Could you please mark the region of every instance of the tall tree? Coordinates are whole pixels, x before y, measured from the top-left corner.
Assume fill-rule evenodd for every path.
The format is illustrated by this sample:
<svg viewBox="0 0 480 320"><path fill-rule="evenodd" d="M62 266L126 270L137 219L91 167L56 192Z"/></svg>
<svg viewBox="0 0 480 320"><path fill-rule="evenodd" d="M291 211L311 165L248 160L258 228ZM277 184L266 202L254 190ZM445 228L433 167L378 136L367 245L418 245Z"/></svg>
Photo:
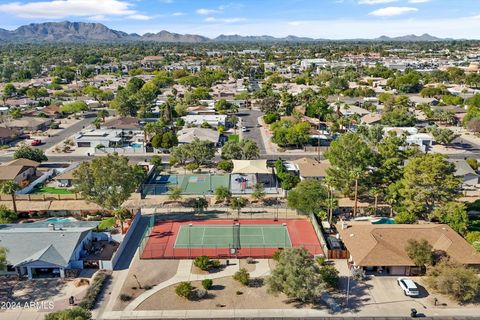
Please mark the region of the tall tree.
<svg viewBox="0 0 480 320"><path fill-rule="evenodd" d="M35 148L25 145L21 145L14 153L13 158L16 159L28 159L33 161L40 162L48 161L48 159L43 150Z"/></svg>
<svg viewBox="0 0 480 320"><path fill-rule="evenodd" d="M267 278L268 292L277 295L283 293L290 298L296 299L302 302L315 302L323 291L326 289L326 284L323 282L319 267L311 257L309 252L304 248L289 248L280 252L278 261L270 276Z"/></svg>
<svg viewBox="0 0 480 320"><path fill-rule="evenodd" d="M106 209L113 210L118 210L121 206L139 186L146 176L144 169L137 165L129 165L128 158L117 154L110 155L96 158L89 162L82 162L78 168L74 171L75 182L75 190L83 195L86 199L91 201Z"/></svg>
<svg viewBox="0 0 480 320"><path fill-rule="evenodd" d="M467 231L469 220L465 204L457 202L449 202L435 208L435 209L430 216L431 219L437 220L441 223L447 224L454 230L460 234L464 236Z"/></svg>
<svg viewBox="0 0 480 320"><path fill-rule="evenodd" d="M405 248L406 252L410 259L414 262L416 266L424 268L432 264L433 260L433 248L426 239L422 239L418 241L414 239L409 239Z"/></svg>
<svg viewBox="0 0 480 320"><path fill-rule="evenodd" d="M302 214L308 215L309 214L316 214L325 209L326 207L326 201L328 197L328 192L324 185L319 181L315 179L308 179L302 181L292 190L288 193L288 207L298 210Z"/></svg>
<svg viewBox="0 0 480 320"><path fill-rule="evenodd" d="M416 214L421 217L425 217L434 210L435 207L456 198L459 194L460 187L461 183L459 178L455 177L455 168L453 164L449 162L440 154L427 154L418 157L412 158L405 167L402 183L401 195L404 199L404 204L408 211Z"/></svg>
<svg viewBox="0 0 480 320"><path fill-rule="evenodd" d="M354 133L346 133L337 140L332 143L325 156L330 162L332 167L327 170L327 176L330 176L333 186L344 194L350 196L354 194L356 181L361 184L368 167L374 165L376 159L374 154L369 147L359 135ZM359 181L355 178L357 172L361 172L362 176Z"/></svg>

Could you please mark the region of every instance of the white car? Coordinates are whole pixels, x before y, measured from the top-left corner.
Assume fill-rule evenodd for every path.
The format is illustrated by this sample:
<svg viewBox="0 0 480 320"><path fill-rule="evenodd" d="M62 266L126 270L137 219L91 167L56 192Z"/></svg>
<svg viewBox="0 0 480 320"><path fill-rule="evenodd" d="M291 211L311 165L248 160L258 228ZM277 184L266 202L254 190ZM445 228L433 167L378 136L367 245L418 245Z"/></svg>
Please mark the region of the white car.
<svg viewBox="0 0 480 320"><path fill-rule="evenodd" d="M241 128L242 132L247 132L248 130L248 128L247 127L243 127Z"/></svg>
<svg viewBox="0 0 480 320"><path fill-rule="evenodd" d="M397 279L397 282L404 292L405 295L414 297L419 295L419 290L414 281L409 278L405 277L401 277Z"/></svg>

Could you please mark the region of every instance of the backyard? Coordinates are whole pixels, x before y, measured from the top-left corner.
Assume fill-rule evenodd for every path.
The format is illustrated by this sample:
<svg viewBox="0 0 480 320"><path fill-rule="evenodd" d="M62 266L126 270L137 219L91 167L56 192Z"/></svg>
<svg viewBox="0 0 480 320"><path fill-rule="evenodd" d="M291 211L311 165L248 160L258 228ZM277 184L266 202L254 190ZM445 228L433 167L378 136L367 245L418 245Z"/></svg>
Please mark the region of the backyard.
<svg viewBox="0 0 480 320"><path fill-rule="evenodd" d="M37 187L33 189L32 194L54 194L67 195L74 194L73 192L67 189L51 187L47 187L43 186L41 187Z"/></svg>

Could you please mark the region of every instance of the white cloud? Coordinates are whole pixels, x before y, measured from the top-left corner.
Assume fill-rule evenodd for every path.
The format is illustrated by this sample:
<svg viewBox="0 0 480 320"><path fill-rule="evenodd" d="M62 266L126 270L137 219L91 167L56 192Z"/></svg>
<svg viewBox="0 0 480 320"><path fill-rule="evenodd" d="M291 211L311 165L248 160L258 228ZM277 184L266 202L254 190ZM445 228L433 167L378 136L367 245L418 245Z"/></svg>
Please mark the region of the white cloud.
<svg viewBox="0 0 480 320"><path fill-rule="evenodd" d="M369 13L369 15L377 16L382 17L394 16L401 15L409 13L417 12L418 10L417 8L411 7L386 7L384 8L378 9Z"/></svg>
<svg viewBox="0 0 480 320"><path fill-rule="evenodd" d="M171 15L176 16L183 16L187 14L183 12L182 12L175 12Z"/></svg>
<svg viewBox="0 0 480 320"><path fill-rule="evenodd" d="M432 1L430 0L408 0L409 3L415 4L426 3Z"/></svg>
<svg viewBox="0 0 480 320"><path fill-rule="evenodd" d="M97 17L120 16L137 20L146 20L147 16L140 14L132 8L133 6L130 2L121 0L54 0L52 1L28 2L25 3L15 2L0 4L0 11L9 14L22 18L35 19L41 18L46 19L62 19L68 17Z"/></svg>
<svg viewBox="0 0 480 320"><path fill-rule="evenodd" d="M378 4L382 4L396 2L399 0L361 0L357 3L361 4L374 5Z"/></svg>
<svg viewBox="0 0 480 320"><path fill-rule="evenodd" d="M196 13L200 15L208 15L221 13L221 10L213 9L212 9L201 8L196 10Z"/></svg>
<svg viewBox="0 0 480 320"><path fill-rule="evenodd" d="M236 23L245 21L246 19L241 17L227 18L222 18L208 17L204 20L207 22L211 22L226 23Z"/></svg>
<svg viewBox="0 0 480 320"><path fill-rule="evenodd" d="M130 15L126 17L133 20L142 20L144 21L153 19L152 18L152 17L141 14L132 14L134 15Z"/></svg>

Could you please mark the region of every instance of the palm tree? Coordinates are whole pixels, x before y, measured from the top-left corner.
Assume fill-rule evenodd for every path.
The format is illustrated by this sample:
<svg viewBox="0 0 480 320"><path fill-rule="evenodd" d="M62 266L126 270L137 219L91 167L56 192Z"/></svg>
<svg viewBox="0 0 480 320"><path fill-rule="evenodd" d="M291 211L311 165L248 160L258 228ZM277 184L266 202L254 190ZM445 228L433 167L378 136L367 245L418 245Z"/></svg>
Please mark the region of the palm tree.
<svg viewBox="0 0 480 320"><path fill-rule="evenodd" d="M242 208L246 206L246 200L243 198L239 197L235 197L230 200L230 206L233 210L237 210L238 219L240 217L240 213Z"/></svg>
<svg viewBox="0 0 480 320"><path fill-rule="evenodd" d="M374 210L375 214L377 213L378 205L378 198L381 194L382 193L380 188L376 187L372 187L370 191L370 192L374 197L375 201L374 202Z"/></svg>
<svg viewBox="0 0 480 320"><path fill-rule="evenodd" d="M19 190L21 190L21 187L14 181L7 181L0 184L0 193L4 194L8 194L11 195L12 199L13 209L16 214L17 212L15 193Z"/></svg>
<svg viewBox="0 0 480 320"><path fill-rule="evenodd" d="M252 195L256 200L261 200L264 198L265 198L266 193L265 190L263 183L259 182L254 185L254 189Z"/></svg>
<svg viewBox="0 0 480 320"><path fill-rule="evenodd" d="M124 208L119 208L115 210L114 211L114 215L117 220L120 221L121 227L121 231L123 234L124 230L124 223L126 219L131 218L131 213L128 209Z"/></svg>
<svg viewBox="0 0 480 320"><path fill-rule="evenodd" d="M333 213L334 209L338 206L338 201L333 196L333 178L330 176L326 176L324 180L325 185L327 186L328 194L328 200L327 198L326 203L328 210L328 219L329 223L332 223L333 217Z"/></svg>
<svg viewBox="0 0 480 320"><path fill-rule="evenodd" d="M358 182L360 178L362 175L362 171L356 168L351 172L351 177L355 180L355 184L354 199L355 199L353 216L355 217L357 215L358 201Z"/></svg>
<svg viewBox="0 0 480 320"><path fill-rule="evenodd" d="M102 109L97 112L97 116L98 118L102 118L102 121L105 122L105 118L109 116L109 112L105 109Z"/></svg>
<svg viewBox="0 0 480 320"><path fill-rule="evenodd" d="M169 197L170 200L177 201L181 199L182 197L182 189L179 187L174 187L170 189L170 193L168 197Z"/></svg>

